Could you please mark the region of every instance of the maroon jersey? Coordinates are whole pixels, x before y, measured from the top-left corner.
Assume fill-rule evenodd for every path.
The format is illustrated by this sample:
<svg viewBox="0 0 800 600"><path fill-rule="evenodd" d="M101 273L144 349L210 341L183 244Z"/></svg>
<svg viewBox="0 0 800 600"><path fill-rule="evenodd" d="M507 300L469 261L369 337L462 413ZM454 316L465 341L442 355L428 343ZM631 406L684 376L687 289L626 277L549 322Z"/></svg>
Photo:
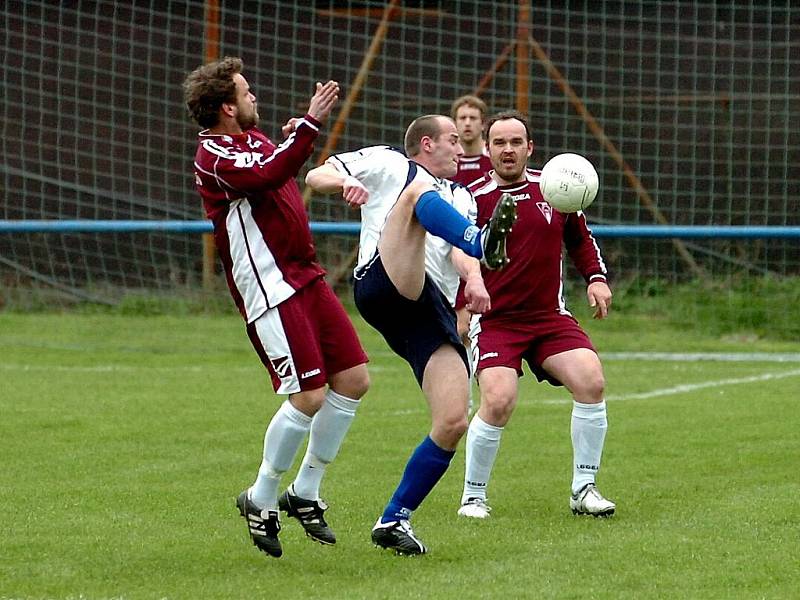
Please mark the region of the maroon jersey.
<svg viewBox="0 0 800 600"><path fill-rule="evenodd" d="M202 198L207 217L213 222L215 239L231 293L242 316L250 323L312 281L325 274L317 260L306 211L295 177L313 150L313 143L319 132L319 123L307 114L289 137L277 146L259 129L253 128L239 135L210 134L207 130L200 133L194 165L196 186Z"/></svg>
<svg viewBox="0 0 800 600"><path fill-rule="evenodd" d="M475 156L461 156L458 161L458 171L456 175L448 179L466 186L488 173L492 168L491 161L488 155L482 154Z"/></svg>
<svg viewBox="0 0 800 600"><path fill-rule="evenodd" d="M504 320L556 312L568 315L563 297L562 248L565 247L575 265L587 282L606 280L606 268L597 245L582 213L563 214L554 209L544 200L539 187L540 171L526 169L526 182L501 186L488 175L469 186L478 205L477 225L482 226L488 221L502 193L509 192L516 201L518 217L507 239L507 253L511 261L509 265L498 271L483 270L484 281L492 300L492 309L482 317L482 322L490 320L496 315Z"/></svg>

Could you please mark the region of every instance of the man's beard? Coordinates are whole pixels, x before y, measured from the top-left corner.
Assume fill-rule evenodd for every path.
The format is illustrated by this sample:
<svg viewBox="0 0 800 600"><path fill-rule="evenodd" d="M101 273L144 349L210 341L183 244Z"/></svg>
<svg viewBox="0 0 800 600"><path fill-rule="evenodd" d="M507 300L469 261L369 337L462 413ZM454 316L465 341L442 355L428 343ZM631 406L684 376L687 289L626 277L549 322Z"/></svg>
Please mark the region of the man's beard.
<svg viewBox="0 0 800 600"><path fill-rule="evenodd" d="M249 129L258 125L259 119L258 113L254 110L253 112L245 117L240 111L237 115L237 122L239 126L243 131Z"/></svg>

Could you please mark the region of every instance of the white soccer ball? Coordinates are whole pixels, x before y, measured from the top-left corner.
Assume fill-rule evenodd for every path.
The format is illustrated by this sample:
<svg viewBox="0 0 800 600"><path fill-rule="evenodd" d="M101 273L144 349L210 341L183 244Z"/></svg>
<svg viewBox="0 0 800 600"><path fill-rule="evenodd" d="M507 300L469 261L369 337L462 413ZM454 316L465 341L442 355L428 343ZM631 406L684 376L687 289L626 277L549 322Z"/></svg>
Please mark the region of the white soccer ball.
<svg viewBox="0 0 800 600"><path fill-rule="evenodd" d="M572 213L584 210L594 201L598 190L599 182L597 172L591 163L583 156L572 153L563 153L551 158L542 168L539 185L544 198L553 208L563 213Z"/></svg>

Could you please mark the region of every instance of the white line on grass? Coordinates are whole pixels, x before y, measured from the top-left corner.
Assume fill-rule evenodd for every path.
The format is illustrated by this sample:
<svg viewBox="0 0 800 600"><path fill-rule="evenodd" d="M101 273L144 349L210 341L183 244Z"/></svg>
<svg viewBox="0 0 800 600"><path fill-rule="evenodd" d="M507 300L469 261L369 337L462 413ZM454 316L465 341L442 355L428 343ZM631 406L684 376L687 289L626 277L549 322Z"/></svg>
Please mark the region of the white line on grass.
<svg viewBox="0 0 800 600"><path fill-rule="evenodd" d="M616 402L626 400L646 399L650 398L673 395L709 388L728 385L735 385L800 376L800 369L787 371L766 373L746 377L725 379L691 384L686 384L639 393L606 396L606 399ZM544 404L561 404L571 402L570 398L544 400L537 402Z"/></svg>
<svg viewBox="0 0 800 600"><path fill-rule="evenodd" d="M37 372L43 371L52 372L99 373L125 373L145 371L158 372L182 372L197 373L206 372L210 369L216 368L229 372L253 372L259 370L259 365L254 363L253 366L237 366L219 365L189 366L185 365L171 366L125 365L108 364L87 366L75 365L53 365L9 363L5 364L0 363L0 370L10 371ZM397 368L390 366L370 366L369 370L373 372L386 372L400 369L399 364Z"/></svg>
<svg viewBox="0 0 800 600"><path fill-rule="evenodd" d="M800 369L787 371L766 373L746 377L725 379L677 386L652 390L648 392L630 394L612 395L607 396L606 400L614 402L645 399L680 394L713 387L744 384L764 381L781 379L800 376ZM565 390L565 397L545 399L530 399L520 398L519 407L533 407L539 405L559 405L573 403ZM402 416L421 413L426 410L421 407L416 409L408 409L393 411L388 414L394 416Z"/></svg>
<svg viewBox="0 0 800 600"><path fill-rule="evenodd" d="M603 360L634 360L683 362L706 361L729 362L800 362L800 353L769 353L765 352L747 353L717 353L713 352L699 353L673 353L651 352L609 352L600 354Z"/></svg>

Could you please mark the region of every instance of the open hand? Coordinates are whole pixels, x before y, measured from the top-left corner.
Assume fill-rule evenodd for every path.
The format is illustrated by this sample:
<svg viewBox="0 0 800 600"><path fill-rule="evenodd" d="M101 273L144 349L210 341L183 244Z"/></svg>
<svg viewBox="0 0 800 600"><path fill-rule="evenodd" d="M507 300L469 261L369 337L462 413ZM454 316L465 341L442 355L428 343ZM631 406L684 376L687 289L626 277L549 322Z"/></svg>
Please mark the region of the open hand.
<svg viewBox="0 0 800 600"><path fill-rule="evenodd" d="M309 105L308 114L319 122L325 122L330 114L338 99L339 90L339 86L336 81L330 80L324 84L317 82L315 94L312 97Z"/></svg>

